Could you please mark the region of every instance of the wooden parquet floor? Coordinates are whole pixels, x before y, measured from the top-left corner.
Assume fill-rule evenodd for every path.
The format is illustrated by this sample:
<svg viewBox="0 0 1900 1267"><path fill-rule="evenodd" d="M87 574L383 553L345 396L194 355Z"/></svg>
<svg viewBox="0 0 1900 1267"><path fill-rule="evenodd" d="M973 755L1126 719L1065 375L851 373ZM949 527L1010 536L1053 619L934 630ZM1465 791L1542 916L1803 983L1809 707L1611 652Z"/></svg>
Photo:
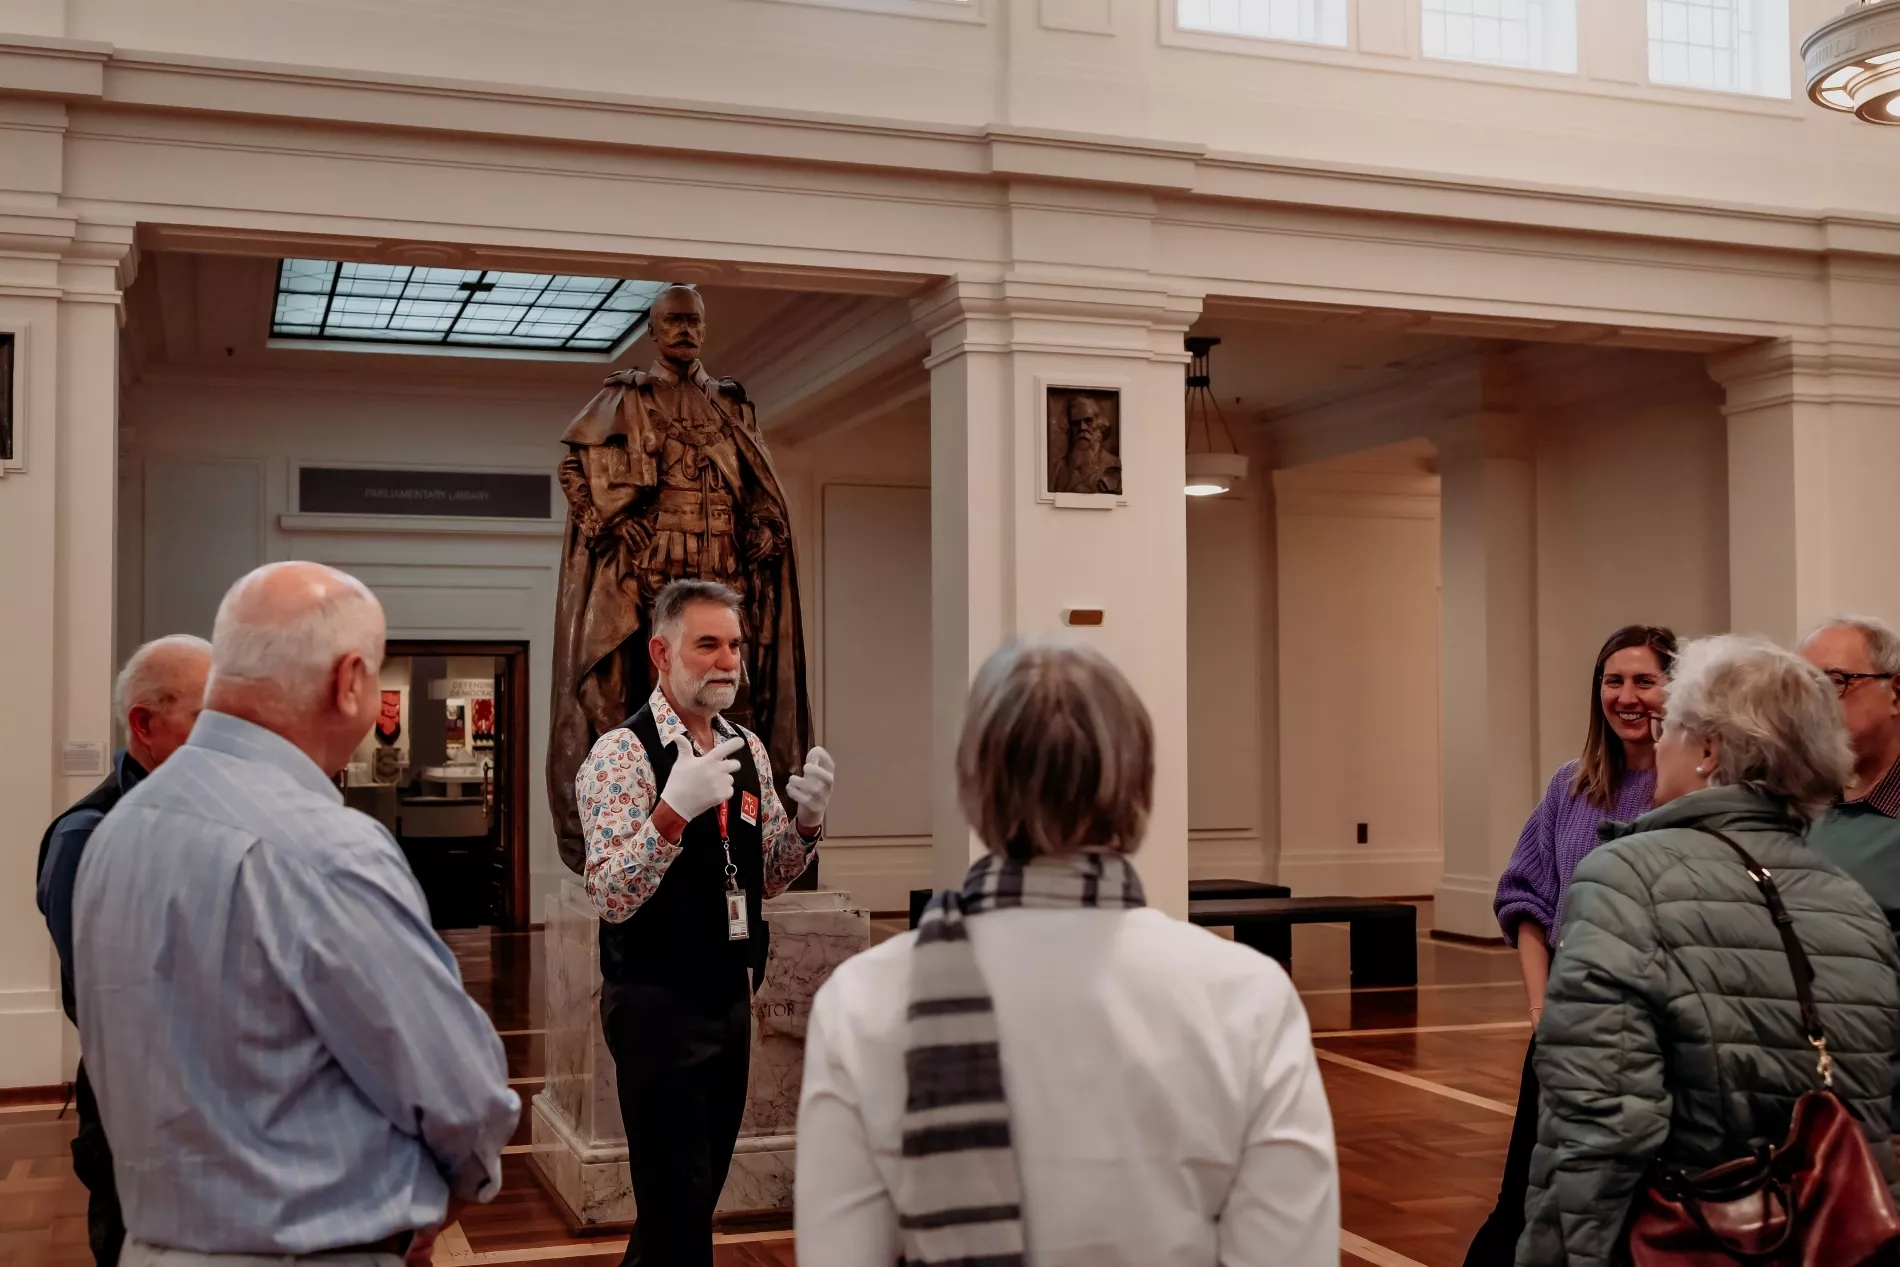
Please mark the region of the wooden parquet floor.
<svg viewBox="0 0 1900 1267"><path fill-rule="evenodd" d="M1347 973L1347 936L1344 927L1311 926L1295 929L1295 979L1307 1006L1335 1119L1342 1185L1342 1267L1460 1267L1467 1242L1494 1203L1528 1031L1511 951L1428 940L1420 946L1421 985L1416 989L1350 990ZM90 1267L84 1224L85 1194L70 1167L71 1116L55 1106L0 1107L0 1267ZM558 1210L527 1172L528 1128L525 1119L504 1157L504 1190L492 1204L469 1211L437 1244L437 1267L545 1263L569 1267L613 1267L625 1246L624 1237L570 1236ZM524 1102L538 1091L543 1066L541 934L447 933L471 994L493 1019ZM715 1254L718 1267L793 1267L797 1259L789 1230L723 1233Z"/></svg>

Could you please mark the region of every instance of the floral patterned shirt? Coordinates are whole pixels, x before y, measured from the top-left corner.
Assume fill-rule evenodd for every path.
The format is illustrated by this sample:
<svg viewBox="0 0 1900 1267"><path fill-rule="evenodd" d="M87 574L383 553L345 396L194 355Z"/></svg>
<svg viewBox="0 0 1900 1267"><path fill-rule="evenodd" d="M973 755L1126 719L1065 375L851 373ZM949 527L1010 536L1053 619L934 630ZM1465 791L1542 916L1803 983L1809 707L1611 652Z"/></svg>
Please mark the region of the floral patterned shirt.
<svg viewBox="0 0 1900 1267"><path fill-rule="evenodd" d="M586 844L585 887L601 918L612 923L624 922L657 890L670 864L682 851L681 843L667 841L651 821L659 794L653 767L639 738L623 726L600 736L576 776L575 788ZM781 893L806 870L816 846L801 839L775 788L767 750L757 736L715 716L712 724L721 741L743 735L759 778L765 898ZM688 730L657 687L648 700L660 742L669 747Z"/></svg>

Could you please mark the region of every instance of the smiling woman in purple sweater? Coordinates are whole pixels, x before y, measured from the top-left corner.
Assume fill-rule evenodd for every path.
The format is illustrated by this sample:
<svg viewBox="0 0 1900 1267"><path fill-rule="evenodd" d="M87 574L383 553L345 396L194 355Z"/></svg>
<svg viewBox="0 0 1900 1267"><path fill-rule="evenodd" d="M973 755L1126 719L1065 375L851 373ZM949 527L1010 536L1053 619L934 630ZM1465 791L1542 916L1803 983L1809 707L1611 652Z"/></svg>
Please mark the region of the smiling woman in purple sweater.
<svg viewBox="0 0 1900 1267"><path fill-rule="evenodd" d="M1594 670L1588 730L1581 757L1560 767L1527 822L1500 881L1493 907L1506 940L1517 948L1533 1026L1541 1013L1552 948L1557 944L1564 899L1577 863L1599 843L1598 827L1606 821L1629 821L1650 809L1656 780L1653 719L1661 717L1667 676L1675 659L1676 639L1669 629L1636 625L1616 630L1598 651ZM1522 1229L1530 1158L1536 1132L1539 1092L1528 1051L1498 1204L1471 1244L1464 1267L1510 1267Z"/></svg>

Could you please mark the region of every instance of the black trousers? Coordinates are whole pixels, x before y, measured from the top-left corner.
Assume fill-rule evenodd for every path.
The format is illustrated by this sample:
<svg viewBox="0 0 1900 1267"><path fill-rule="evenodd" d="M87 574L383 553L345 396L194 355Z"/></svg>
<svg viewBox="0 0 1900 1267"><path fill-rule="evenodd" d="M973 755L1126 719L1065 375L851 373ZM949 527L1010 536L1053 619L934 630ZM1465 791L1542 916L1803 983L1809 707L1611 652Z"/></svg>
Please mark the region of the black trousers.
<svg viewBox="0 0 1900 1267"><path fill-rule="evenodd" d="M637 1225L623 1263L643 1267L713 1267L712 1228L714 1211L730 1167L745 1107L750 1057L750 998L745 986L701 999L655 987L609 983L603 986L602 1017L605 1040L615 1060L619 1098L628 1141L630 1179L637 1207Z"/></svg>
<svg viewBox="0 0 1900 1267"><path fill-rule="evenodd" d="M1495 1208L1472 1241L1464 1261L1464 1267L1513 1267L1517 1243L1523 1232L1532 1152L1536 1141L1540 1093L1533 1063L1534 1038L1527 1051L1499 1196Z"/></svg>
<svg viewBox="0 0 1900 1267"><path fill-rule="evenodd" d="M116 1267L126 1235L115 1183L112 1156L86 1069L82 1060L75 1075L74 1104L78 1127L71 1149L75 1174L89 1191L88 1228L90 1246L98 1267Z"/></svg>

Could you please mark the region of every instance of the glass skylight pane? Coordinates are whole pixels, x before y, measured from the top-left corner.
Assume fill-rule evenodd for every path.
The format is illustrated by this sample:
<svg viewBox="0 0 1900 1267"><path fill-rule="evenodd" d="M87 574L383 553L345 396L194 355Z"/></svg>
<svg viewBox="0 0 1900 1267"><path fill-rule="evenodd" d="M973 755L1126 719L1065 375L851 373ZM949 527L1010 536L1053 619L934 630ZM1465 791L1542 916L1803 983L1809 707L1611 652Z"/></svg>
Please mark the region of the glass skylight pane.
<svg viewBox="0 0 1900 1267"><path fill-rule="evenodd" d="M280 274L280 292L315 293L328 293L338 266L332 261L286 260Z"/></svg>
<svg viewBox="0 0 1900 1267"><path fill-rule="evenodd" d="M599 352L618 346L644 317L664 283L656 281L295 259L281 262L271 334L281 337Z"/></svg>

